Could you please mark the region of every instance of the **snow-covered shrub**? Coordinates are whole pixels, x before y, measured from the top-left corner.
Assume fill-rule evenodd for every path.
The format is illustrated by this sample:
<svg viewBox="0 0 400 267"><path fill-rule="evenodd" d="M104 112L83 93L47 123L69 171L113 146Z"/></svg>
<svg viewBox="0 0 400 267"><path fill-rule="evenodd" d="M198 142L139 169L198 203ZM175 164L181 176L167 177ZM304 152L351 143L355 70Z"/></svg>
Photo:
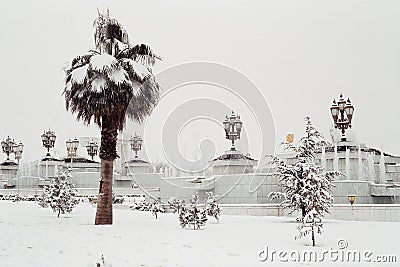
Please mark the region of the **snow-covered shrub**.
<svg viewBox="0 0 400 267"><path fill-rule="evenodd" d="M41 197L37 203L42 207L46 207L50 206L54 212L56 212L58 217L66 212L70 213L73 209L79 202L76 197L76 190L73 189L73 185L68 181L71 177L69 170L63 170L58 172L57 176L51 180L50 185L43 186L43 192Z"/></svg>
<svg viewBox="0 0 400 267"><path fill-rule="evenodd" d="M143 211L150 211L151 204L147 201L143 201L141 202L134 202L132 206L130 207L134 210Z"/></svg>
<svg viewBox="0 0 400 267"><path fill-rule="evenodd" d="M205 225L207 221L207 217L206 210L204 209L200 209L198 206L198 197L197 195L193 195L191 201L190 207L182 206L180 211L179 214L179 219L181 227L184 228L188 225L193 226L193 230L200 229L200 227Z"/></svg>
<svg viewBox="0 0 400 267"><path fill-rule="evenodd" d="M123 204L124 200L124 197L120 196L118 196L113 193L113 198L112 196L113 204Z"/></svg>
<svg viewBox="0 0 400 267"><path fill-rule="evenodd" d="M158 216L157 214L160 212L163 213L165 212L165 209L163 208L159 199L155 200L151 205L150 203L150 210L153 215L154 215L157 220Z"/></svg>
<svg viewBox="0 0 400 267"><path fill-rule="evenodd" d="M216 202L216 198L214 194L211 192L207 192L207 196L208 196L205 204L206 214L211 217L214 217L219 223L219 219L221 210L219 206Z"/></svg>
<svg viewBox="0 0 400 267"><path fill-rule="evenodd" d="M311 233L313 245L315 245L315 237L314 232L321 233L322 227L322 218L325 213L329 213L329 209L332 205L333 199L331 192L333 186L332 182L335 176L342 175L337 172L328 172L321 166L314 164L315 155L322 147L328 145L321 133L316 130L312 124L310 118L306 117L306 135L300 139L299 144L296 146L290 143L283 143L286 150L291 150L295 155L295 163L288 164L277 156L272 157L272 162L276 168L275 174L278 178L284 192L273 192L267 197L271 198L282 197L284 198L280 205L285 209L289 209L289 215L295 211L300 211L300 215L296 220L301 224L297 227L300 233L296 238L299 238Z"/></svg>
<svg viewBox="0 0 400 267"><path fill-rule="evenodd" d="M179 214L181 207L185 205L185 201L183 200L178 199L174 198L168 201L168 203L170 206L170 208L174 210L174 213L178 212L178 214Z"/></svg>

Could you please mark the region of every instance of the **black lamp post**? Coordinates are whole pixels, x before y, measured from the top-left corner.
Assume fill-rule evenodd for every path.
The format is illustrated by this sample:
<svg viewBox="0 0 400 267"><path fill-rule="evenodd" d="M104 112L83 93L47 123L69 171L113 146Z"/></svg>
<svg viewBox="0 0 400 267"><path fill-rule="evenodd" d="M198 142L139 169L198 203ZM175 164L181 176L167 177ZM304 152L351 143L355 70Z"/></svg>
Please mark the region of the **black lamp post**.
<svg viewBox="0 0 400 267"><path fill-rule="evenodd" d="M330 109L332 117L334 122L334 126L340 130L342 134L341 141L346 141L345 130L349 128L351 128L351 124L353 116L354 111L354 107L351 103L350 99L348 97L347 102L343 97L341 93L338 101L336 103L336 99L333 100L333 103Z"/></svg>
<svg viewBox="0 0 400 267"><path fill-rule="evenodd" d="M232 140L232 144L231 149L233 152L235 150L234 141L240 139L240 136L243 122L240 119L240 115L235 115L233 111L230 117L226 116L224 122L223 120L224 131L225 129L226 139Z"/></svg>
<svg viewBox="0 0 400 267"><path fill-rule="evenodd" d="M13 153L13 148L15 144L15 141L8 136L5 140L1 142L1 144L3 152L4 153L7 155L7 161L11 159L9 157L10 153Z"/></svg>
<svg viewBox="0 0 400 267"><path fill-rule="evenodd" d="M93 158L96 154L97 156L98 148L98 144L93 140L91 140L86 146L87 151L89 156L91 156L93 162Z"/></svg>
<svg viewBox="0 0 400 267"><path fill-rule="evenodd" d="M50 148L54 147L55 143L56 137L55 133L49 129L48 131L43 133L41 136L43 147L45 147L47 149L47 153L46 156L50 156Z"/></svg>
<svg viewBox="0 0 400 267"><path fill-rule="evenodd" d="M131 137L129 141L131 146L131 148L135 153L135 158L138 158L137 153L137 152L141 150L143 140L140 136L135 133L133 137Z"/></svg>

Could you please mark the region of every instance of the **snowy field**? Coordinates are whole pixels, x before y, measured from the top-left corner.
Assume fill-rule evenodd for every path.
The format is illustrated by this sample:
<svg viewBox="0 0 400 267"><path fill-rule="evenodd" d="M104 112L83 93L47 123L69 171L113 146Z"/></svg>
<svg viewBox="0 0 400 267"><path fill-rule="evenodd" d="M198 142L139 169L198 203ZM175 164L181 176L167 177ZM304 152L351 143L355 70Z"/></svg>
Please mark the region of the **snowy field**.
<svg viewBox="0 0 400 267"><path fill-rule="evenodd" d="M180 229L177 214L160 214L157 221L150 213L118 208L114 208L114 226L94 226L95 207L88 204L80 204L71 214L63 215L59 218L49 209L44 209L31 202L14 203L6 201L0 201L0 266L52 266L95 266L103 254L107 266L267 266L307 266L316 265L315 261L293 262L289 256L281 254L283 260L288 259L288 262L283 263L277 259L269 257L264 263L258 259L259 252L267 246L269 251L286 251L296 260L297 250L299 254L307 250L315 250L320 260L325 250L339 252L339 259L332 261L327 257L318 266L354 266L354 263L342 262L340 258L340 251L355 250L362 252L371 251L370 262L361 261L360 266L399 266L400 262L400 223L329 221L325 224L324 235L317 235L317 248L311 248L309 239L294 240L297 230L293 219L277 217L222 216L219 225L211 218L205 228L197 231ZM395 254L397 263L373 263L377 256L387 256ZM347 243L349 247L340 250L337 243L342 238L341 245Z"/></svg>

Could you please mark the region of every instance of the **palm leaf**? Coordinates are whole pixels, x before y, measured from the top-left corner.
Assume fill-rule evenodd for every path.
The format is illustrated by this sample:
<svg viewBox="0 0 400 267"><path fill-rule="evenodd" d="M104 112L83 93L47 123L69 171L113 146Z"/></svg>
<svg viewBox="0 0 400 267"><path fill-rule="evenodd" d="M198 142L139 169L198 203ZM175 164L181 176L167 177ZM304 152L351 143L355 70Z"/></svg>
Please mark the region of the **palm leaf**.
<svg viewBox="0 0 400 267"><path fill-rule="evenodd" d="M160 57L153 53L152 49L148 46L144 44L139 44L132 47L127 48L121 51L116 57L119 58L130 58L134 60L150 66L155 64L156 60L161 60L161 57Z"/></svg>

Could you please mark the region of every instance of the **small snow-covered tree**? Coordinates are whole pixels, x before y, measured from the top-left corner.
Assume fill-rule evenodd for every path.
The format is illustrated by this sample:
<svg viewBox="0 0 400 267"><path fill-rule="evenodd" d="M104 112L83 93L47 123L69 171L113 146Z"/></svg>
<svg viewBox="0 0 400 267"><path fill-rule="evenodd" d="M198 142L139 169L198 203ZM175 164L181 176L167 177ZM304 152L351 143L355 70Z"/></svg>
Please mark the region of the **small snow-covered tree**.
<svg viewBox="0 0 400 267"><path fill-rule="evenodd" d="M197 195L193 195L191 201L190 207L182 206L180 211L179 214L179 219L181 227L184 228L188 225L193 227L194 231L200 229L200 227L205 225L207 221L207 217L206 210L204 209L200 209L198 206L198 197Z"/></svg>
<svg viewBox="0 0 400 267"><path fill-rule="evenodd" d="M214 217L219 223L219 219L221 210L218 204L217 205L215 194L214 196L213 192L207 192L207 196L208 196L205 204L207 216Z"/></svg>
<svg viewBox="0 0 400 267"><path fill-rule="evenodd" d="M333 199L331 192L333 186L332 182L335 176L341 175L337 172L327 172L322 166L316 165L314 161L315 155L322 147L328 145L320 132L313 126L309 117L306 117L306 135L300 139L299 143L296 147L290 143L283 143L286 150L292 150L295 154L295 160L293 164L288 164L277 156L273 157L272 162L276 167L275 175L278 176L280 184L281 184L284 192L272 192L268 198L284 197L281 206L285 209L289 209L289 215L295 211L300 211L301 215L296 219L300 223L298 227L300 234L296 238L303 237L311 233L313 246L315 246L315 231L320 234L322 229L322 218L325 213L329 213L329 209L332 205Z"/></svg>
<svg viewBox="0 0 400 267"><path fill-rule="evenodd" d="M170 206L174 211L174 213L178 212L178 214L179 214L181 207L185 205L185 201L180 199L175 198L171 198L168 202L168 203Z"/></svg>
<svg viewBox="0 0 400 267"><path fill-rule="evenodd" d="M43 193L41 198L39 201L39 205L43 207L51 207L53 211L57 213L57 218L61 214L70 213L75 206L80 202L76 197L76 190L73 189L73 186L70 182L71 175L68 169L59 171L56 177L51 180L50 185L43 186Z"/></svg>
<svg viewBox="0 0 400 267"><path fill-rule="evenodd" d="M158 217L158 213L161 212L161 213L165 212L164 208L162 207L161 202L158 198L157 200L156 200L150 205L150 209L151 213L155 216L156 220Z"/></svg>

